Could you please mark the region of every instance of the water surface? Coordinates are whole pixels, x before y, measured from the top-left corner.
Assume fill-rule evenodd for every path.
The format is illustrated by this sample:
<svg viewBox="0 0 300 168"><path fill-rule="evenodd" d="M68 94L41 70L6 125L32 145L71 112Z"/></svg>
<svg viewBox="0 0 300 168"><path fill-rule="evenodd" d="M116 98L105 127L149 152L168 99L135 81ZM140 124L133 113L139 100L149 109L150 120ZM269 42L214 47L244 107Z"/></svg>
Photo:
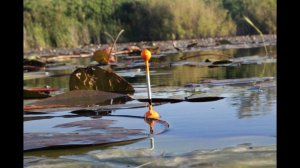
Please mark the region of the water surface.
<svg viewBox="0 0 300 168"><path fill-rule="evenodd" d="M208 159L201 160L202 155L213 152L216 161L222 165L230 165L230 159L234 164L241 165L257 162L259 166L273 167L275 163L276 145L276 81L270 82L275 86L263 87L259 90L250 90L254 83L238 85L187 87L185 85L199 82L206 79L230 79L256 77L276 77L276 63L255 64L243 65L236 67L219 67L213 68L194 66L172 66L181 56L202 53L198 52L168 54L159 58L152 58L150 68L153 97L184 97L199 94L222 96L226 98L212 102L183 102L171 104L165 104L154 107L155 111L159 112L162 118L170 124L168 131L158 135L151 135L147 138L142 140L81 148L77 149L44 150L24 153L26 166L45 163L49 165L56 163L62 166L62 159L73 160L74 164L86 166L90 165L114 167L135 166L147 163L146 157L155 158L158 162L154 164L149 162L149 166L157 167L170 165L176 166L170 160L177 158L183 161L177 161L177 166L190 166L200 164L199 162L209 165L213 162ZM47 119L24 121L24 132L41 132L54 131L58 132L73 131L69 128L59 128L53 129L52 127L58 124L86 119L91 119L91 117L76 116L64 117L72 114L68 111L55 113L34 115L35 116L55 116ZM134 96L147 96L146 90L144 69L140 67L129 69L115 69L115 72L122 76L134 86L136 91ZM24 87L39 87L47 85L57 88L62 88L67 91L69 86L68 76L32 79L24 81ZM116 120L115 126L127 128L134 128L143 129L145 134L149 134L149 126L141 119L135 119L123 117L114 117L104 116L103 119L111 119ZM256 56L265 56L264 47L258 48L218 50L217 52L225 53L233 57ZM143 108L113 110L111 115L124 115L143 116L148 108ZM67 65L87 66L90 62L90 57L66 62ZM253 148L259 150L263 149L261 154L254 155L249 161L247 151ZM72 72L76 69L72 69L46 71L55 74L67 74ZM208 57L196 57L187 60L193 62L203 62ZM155 124L154 131L158 132L164 127L160 124ZM134 62L134 59L126 59L119 57L120 62ZM276 54L276 46L268 46L272 54ZM229 152L242 150L240 157ZM271 161L266 163L261 161L264 156ZM42 157L46 156L46 159L34 159L30 156ZM220 153L214 153L213 150L220 150ZM134 103L138 101L134 100L126 103ZM185 162L190 159L189 165ZM245 143L244 147L238 146ZM50 162L50 158L56 161ZM221 155L226 158L220 159ZM202 93L203 89L207 92ZM238 161L245 160L245 162Z"/></svg>

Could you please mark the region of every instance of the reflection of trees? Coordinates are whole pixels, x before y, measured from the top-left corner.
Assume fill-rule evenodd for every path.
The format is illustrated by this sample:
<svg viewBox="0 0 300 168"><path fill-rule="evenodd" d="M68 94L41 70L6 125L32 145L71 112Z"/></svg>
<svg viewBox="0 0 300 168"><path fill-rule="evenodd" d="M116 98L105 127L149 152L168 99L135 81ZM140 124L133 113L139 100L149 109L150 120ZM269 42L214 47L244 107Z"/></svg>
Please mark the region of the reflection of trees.
<svg viewBox="0 0 300 168"><path fill-rule="evenodd" d="M69 76L63 76L59 77L55 77L39 78L35 79L27 80L24 81L24 86L29 87L42 87L48 85L52 87L53 88L69 88Z"/></svg>
<svg viewBox="0 0 300 168"><path fill-rule="evenodd" d="M230 49L222 50L204 51L183 53L179 53L172 55L164 57L158 58L153 58L152 63L154 64L150 69L150 71L155 71L158 73L169 73L171 74L159 75L155 75L155 73L151 73L151 85L168 86L182 86L189 83L198 83L200 80L209 78L220 79L226 79L243 78L260 76L264 68L265 68L263 76L276 76L276 63L258 64L242 65L238 67L220 67L214 68L189 66L185 66L165 67L161 68L158 64L163 63L168 64L174 61L178 61L181 56L188 55L195 55L210 52L210 53L214 52L223 53L227 55L243 56L250 55L264 55L264 50L263 46L258 48L240 49ZM27 80L24 81L24 86L39 87L47 85L52 87L63 88L69 89L69 76L63 76L61 77L52 77ZM134 78L124 77L127 81L133 84L138 83L145 84L146 80L145 76L139 76ZM203 61L208 58L211 59L222 59L217 56L202 56L193 58L186 60L191 62L195 61L198 62ZM90 59L74 59L72 64L76 64L76 60L80 62L80 64L87 64ZM61 73L70 73L74 70L66 70L64 71L54 71L52 72L58 74ZM276 46L267 46L276 52Z"/></svg>
<svg viewBox="0 0 300 168"><path fill-rule="evenodd" d="M271 113L274 106L274 103L276 103L276 87L270 87L272 88L267 88L262 91L264 92L246 91L242 92L236 96L229 99L230 103L234 106L238 108L238 118L246 118L261 115L265 115Z"/></svg>
<svg viewBox="0 0 300 168"><path fill-rule="evenodd" d="M198 83L200 80L209 78L218 79L231 79L240 78L259 77L257 76L263 77L276 76L276 63L268 63L264 65L263 64L259 65L255 64L251 65L243 65L239 67L225 67L213 68L201 67L180 66L174 67L171 71L169 68L167 69L158 70L158 72L173 72L169 75L162 75L154 76L156 75L151 76L151 83L155 85L178 86L182 86L189 83ZM143 78L142 78L137 82L141 83L145 82ZM262 74L264 68L265 68L264 73Z"/></svg>
<svg viewBox="0 0 300 168"><path fill-rule="evenodd" d="M213 68L209 70L209 76L216 79L230 79L241 78L256 77L258 76L263 77L276 76L276 63L268 63L264 64L256 64L242 65L238 67L225 67ZM264 72L263 74L261 73Z"/></svg>
<svg viewBox="0 0 300 168"><path fill-rule="evenodd" d="M224 50L224 54L227 54L231 56L238 57L248 56L252 56L256 55L265 56L265 51L264 47L256 47L254 48L249 48L233 49L228 49ZM275 54L276 56L276 46L267 46L268 54L273 55Z"/></svg>

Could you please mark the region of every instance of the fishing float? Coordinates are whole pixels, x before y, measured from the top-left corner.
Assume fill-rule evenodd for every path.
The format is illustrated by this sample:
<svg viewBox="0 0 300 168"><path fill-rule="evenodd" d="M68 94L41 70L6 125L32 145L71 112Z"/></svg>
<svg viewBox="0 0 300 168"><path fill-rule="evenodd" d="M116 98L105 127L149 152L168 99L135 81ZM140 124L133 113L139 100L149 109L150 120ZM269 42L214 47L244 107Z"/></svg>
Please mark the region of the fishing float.
<svg viewBox="0 0 300 168"><path fill-rule="evenodd" d="M150 79L149 62L150 58L151 60L151 53L148 49L144 49L141 53L141 57L144 59L146 68L146 75L147 85L148 97L149 109L145 114L144 116L145 118L158 119L160 118L160 116L157 112L153 110L152 105L151 88Z"/></svg>

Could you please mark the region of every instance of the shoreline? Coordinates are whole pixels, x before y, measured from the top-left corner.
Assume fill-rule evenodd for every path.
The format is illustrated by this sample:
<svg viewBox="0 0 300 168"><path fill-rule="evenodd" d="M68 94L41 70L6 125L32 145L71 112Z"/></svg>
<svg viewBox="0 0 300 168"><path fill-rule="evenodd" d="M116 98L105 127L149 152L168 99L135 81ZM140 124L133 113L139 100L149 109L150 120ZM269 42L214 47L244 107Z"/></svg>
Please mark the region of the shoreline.
<svg viewBox="0 0 300 168"><path fill-rule="evenodd" d="M120 51L129 46L137 46L141 48L152 47L160 47L158 48L162 53L185 52L200 50L218 49L239 48L245 48L260 47L266 45L277 45L277 37L276 33L271 35L264 35L265 41L265 45L262 39L259 35L243 36L218 37L212 38L188 39L184 40L180 40L156 41L145 41L137 42L117 43L117 51ZM109 44L88 44L90 45L75 47L77 48L62 48L40 49L34 49L28 50L23 52L23 58L34 56L44 57L51 56L65 56L75 55L79 57L87 57L92 56L95 51L109 46Z"/></svg>

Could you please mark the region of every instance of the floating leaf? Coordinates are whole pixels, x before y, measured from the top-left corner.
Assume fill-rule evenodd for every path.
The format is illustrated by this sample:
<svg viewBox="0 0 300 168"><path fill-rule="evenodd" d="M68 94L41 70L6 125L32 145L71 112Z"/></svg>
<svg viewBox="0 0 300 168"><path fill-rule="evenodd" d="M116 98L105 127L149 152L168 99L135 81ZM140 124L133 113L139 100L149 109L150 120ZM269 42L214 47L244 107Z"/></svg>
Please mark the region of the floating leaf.
<svg viewBox="0 0 300 168"><path fill-rule="evenodd" d="M228 64L233 62L229 60L218 60L220 61L216 61L211 64L215 65L222 64Z"/></svg>
<svg viewBox="0 0 300 168"><path fill-rule="evenodd" d="M188 50L189 49L196 46L198 43L197 42L193 42L193 43L187 45Z"/></svg>
<svg viewBox="0 0 300 168"><path fill-rule="evenodd" d="M201 54L189 55L185 55L181 57L180 56L180 60L185 60L190 58L199 57L204 57L208 56L213 57L213 56L220 57L228 57L230 56L222 53L203 53ZM205 62L212 62L208 59L207 58Z"/></svg>
<svg viewBox="0 0 300 168"><path fill-rule="evenodd" d="M40 91L36 91L28 90L24 89L23 92L23 98L26 99L32 99L41 98L45 98L50 97L49 93L44 92Z"/></svg>
<svg viewBox="0 0 300 168"><path fill-rule="evenodd" d="M107 48L100 50L95 51L92 57L93 60L96 61L101 64L107 64L111 61L109 61L111 56L110 57L111 53L112 48L111 47L107 47Z"/></svg>
<svg viewBox="0 0 300 168"><path fill-rule="evenodd" d="M228 44L232 44L229 40L223 39L219 40L216 40L216 45L221 45Z"/></svg>
<svg viewBox="0 0 300 168"><path fill-rule="evenodd" d="M34 102L29 104L24 107L24 110L29 110L33 109L46 108L65 107L69 107L97 105L101 104L102 105L107 105L112 103L112 102L116 104L120 103L124 103L128 98L128 96L123 94L114 93L101 91L91 90L76 90L68 92L62 94L45 99Z"/></svg>
<svg viewBox="0 0 300 168"><path fill-rule="evenodd" d="M119 76L113 72L105 70L96 66L89 66L91 67L84 68L80 68L76 70L71 74L70 79L70 90L99 90L111 92L124 93L130 93L130 94L134 92L134 90L131 84L129 83L123 78Z"/></svg>
<svg viewBox="0 0 300 168"><path fill-rule="evenodd" d="M188 97L184 99L168 98L152 98L152 102L155 103L161 103L165 102L176 103L184 101L191 102L204 102L215 101L225 98L223 97L198 97L188 98ZM137 99L138 101L143 102L148 102L148 99Z"/></svg>
<svg viewBox="0 0 300 168"><path fill-rule="evenodd" d="M274 77L261 77L263 78L256 77L252 77L254 78L249 78L233 79L216 80L205 80L201 81L201 84L214 85L221 85L238 84L242 84L249 83L260 82L274 80Z"/></svg>
<svg viewBox="0 0 300 168"><path fill-rule="evenodd" d="M29 59L23 59L23 65L25 66L26 65L40 67L45 67L46 64L40 61Z"/></svg>
<svg viewBox="0 0 300 168"><path fill-rule="evenodd" d="M146 129L143 116L116 115L114 116L106 116L110 118L116 117L120 119L120 117L125 117L131 122L136 124L137 128L125 128L119 126L121 121L119 120L104 119L102 118L77 121L59 124L60 125L54 125L49 131L24 133L24 151L32 150L45 149L80 147L94 145L104 145L132 140L144 139L148 137L148 130ZM160 120L156 120L158 125L162 125L156 130L155 134L161 134L167 131L169 125L166 121ZM56 129L58 128L62 128L70 130L65 133L56 133L51 129ZM117 124L118 126L114 125Z"/></svg>
<svg viewBox="0 0 300 168"><path fill-rule="evenodd" d="M83 110L83 107L72 107L62 106L56 105L55 107L51 107L45 108L48 106L40 106L28 105L24 107L24 109L26 112L26 113L30 112L32 113L36 113L36 114L41 112L46 113L50 112L67 111L76 111L80 110L97 111L107 111L119 109L125 109L140 108L144 108L148 106L148 103L131 103L129 104L117 104L96 106L86 107L85 106ZM157 104L153 104L154 106ZM159 105L158 103L157 105ZM38 108L39 107L41 108Z"/></svg>
<svg viewBox="0 0 300 168"><path fill-rule="evenodd" d="M57 125L54 127L65 128L77 128L77 130L69 133L55 133L51 132L39 133L38 132L34 133L24 133L24 150L30 150L44 148L48 148L68 146L78 146L99 144L103 144L134 139L139 138L143 138L147 137L146 131L143 131L143 129L128 129L121 127L111 127L114 121L105 119L96 119L94 120L85 120L68 123Z"/></svg>
<svg viewBox="0 0 300 168"><path fill-rule="evenodd" d="M140 47L136 46L129 46L125 48L124 47L123 51L128 51L126 52L130 55L140 55L141 51L142 51Z"/></svg>

